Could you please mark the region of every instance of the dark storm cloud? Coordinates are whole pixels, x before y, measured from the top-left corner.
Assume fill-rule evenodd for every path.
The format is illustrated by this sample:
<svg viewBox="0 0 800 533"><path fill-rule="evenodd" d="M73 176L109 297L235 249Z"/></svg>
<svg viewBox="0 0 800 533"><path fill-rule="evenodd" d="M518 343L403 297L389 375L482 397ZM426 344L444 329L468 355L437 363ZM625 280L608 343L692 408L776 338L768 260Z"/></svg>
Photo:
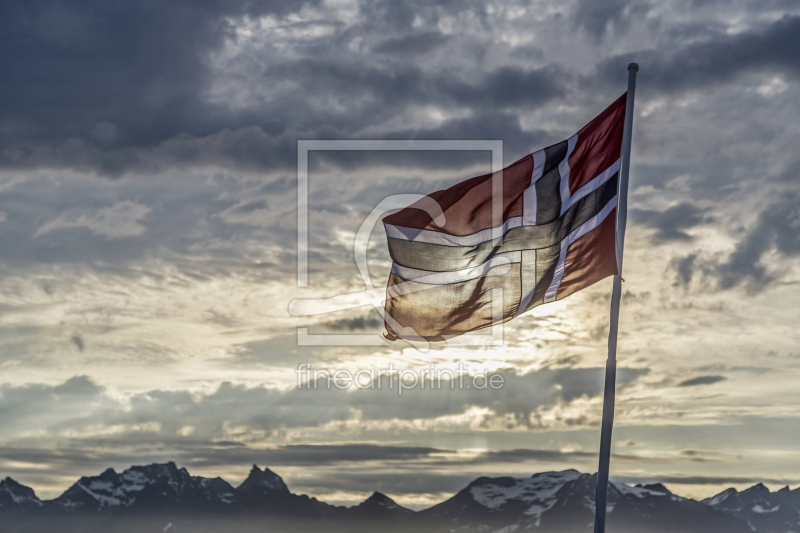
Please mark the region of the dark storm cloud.
<svg viewBox="0 0 800 533"><path fill-rule="evenodd" d="M438 32L429 31L427 32L421 32L383 41L372 49L376 52L386 54L418 55L427 53L447 42L449 37Z"/></svg>
<svg viewBox="0 0 800 533"><path fill-rule="evenodd" d="M573 16L576 27L582 29L597 42L601 41L607 32L614 31L615 35L626 32L632 20L637 19L642 20L651 8L650 4L645 2L631 2L627 0L608 0L600 2L593 0L579 0Z"/></svg>
<svg viewBox="0 0 800 533"><path fill-rule="evenodd" d="M409 106L435 105L444 108L467 108L476 116L522 107L529 111L563 95L569 76L555 67L532 68L508 65L469 77L445 70L425 70L408 59L447 42L448 38L433 30L410 31L407 18L420 17L435 25L438 16L425 6L408 3L362 7L363 29L369 35L394 35L375 45L382 52L402 51L402 58L389 62L347 51L348 43L356 36L333 25L334 36L319 39L319 49L305 49L296 42L299 57L290 61L276 52L260 51L245 59L262 75L251 78L254 85L290 85L257 104L236 112L225 105L208 103L207 95L212 74L208 56L227 40L237 41L228 18L269 14L284 15L309 3L232 1L228 2L186 3L72 3L52 1L4 4L1 45L12 52L0 58L0 71L16 82L0 88L0 137L5 141L0 162L5 167L72 167L117 176L130 170L155 171L178 165L212 165L251 169L293 168L296 139L353 137L362 128L403 116ZM470 6L441 6L445 11L458 12ZM472 137L474 132L460 129L459 138ZM428 138L448 137L445 131ZM328 104L337 100L338 110Z"/></svg>
<svg viewBox="0 0 800 533"><path fill-rule="evenodd" d="M0 135L4 142L0 165L7 167L72 167L116 176L132 170L157 171L176 166L220 165L242 169L274 170L293 167L297 138L354 138L366 128L395 122L379 135L388 138L503 138L518 156L533 148L536 135L521 130L518 118L574 92L575 76L565 67L511 64L465 72L458 69L427 68L416 56L453 43L435 27L442 15L468 12L487 25L485 6L475 3L431 5L414 2L383 2L360 6L359 21L350 27L318 20L333 32L327 36L289 43L295 52L291 60L269 47L242 53L247 77L238 84L243 88L274 87L272 92L235 111L225 103L210 103L208 95L212 74L208 56L227 42L240 42L228 19L273 14L281 16L311 4L280 1L172 2L71 3L44 0L4 4L1 45L11 52L0 58L0 71L16 83L0 87ZM788 16L761 30L713 37L665 52L635 53L647 66L643 82L662 92L727 82L740 72L762 68L797 73L800 18ZM643 18L650 4L580 1L571 17L578 29L599 40L611 29L619 34L631 18ZM416 131L405 127L409 107L430 105L447 110L469 110L468 116ZM614 72L615 87L620 70L634 55L626 55L600 62L599 73ZM380 52L379 56L352 49L353 41L364 38L366 48ZM289 30L299 23L280 21Z"/></svg>
<svg viewBox="0 0 800 533"><path fill-rule="evenodd" d="M673 259L670 263L670 267L676 272L676 285L687 287L694 277L695 266L697 259L697 254L691 254L687 256Z"/></svg>
<svg viewBox="0 0 800 533"><path fill-rule="evenodd" d="M783 478L761 477L739 476L704 476L700 475L690 476L660 475L656 476L612 476L614 481L632 484L640 483L644 484L653 483L682 484L680 485L704 485L735 484L742 485L762 483L778 484L779 485L794 484L800 482L800 478Z"/></svg>
<svg viewBox="0 0 800 533"><path fill-rule="evenodd" d="M70 340L78 349L81 353L84 349L84 343L83 338L79 335L73 335Z"/></svg>
<svg viewBox="0 0 800 533"><path fill-rule="evenodd" d="M350 331L357 330L375 329L383 326L383 319L378 316L362 316L348 319L342 319L330 322L325 325L330 329L335 330L346 330Z"/></svg>
<svg viewBox="0 0 800 533"><path fill-rule="evenodd" d="M688 202L684 202L662 211L631 209L630 213L635 222L657 230L654 236L654 242L677 241L688 241L693 238L685 231L709 220L703 215L704 209Z"/></svg>
<svg viewBox="0 0 800 533"><path fill-rule="evenodd" d="M176 441L175 446L181 450L181 459L191 464L205 467L229 464L256 462L262 464L281 466L307 466L380 461L394 463L392 467L426 468L462 465L466 467L477 465L504 464L551 463L568 464L577 461L594 460L597 454L592 452L537 449L520 449L484 451L473 456L457 455L455 450L424 447L363 444L319 445L291 445L268 449L256 449L249 447L230 447L223 450L216 447L207 447L200 443L196 445L188 439L184 445ZM616 459L642 460L636 457L615 454ZM102 447L102 442L86 441L87 446Z"/></svg>
<svg viewBox="0 0 800 533"><path fill-rule="evenodd" d="M0 60L0 72L15 84L3 84L0 95L3 105L0 121L8 137L19 136L35 139L53 136L92 138L100 145L114 146L146 144L165 139L184 131L202 131L217 127L214 109L203 103L200 96L208 80L205 54L219 46L230 30L225 18L247 15L286 14L313 2L295 2L288 0L236 0L197 2L122 1L118 2L89 1L80 3L54 0L4 2L0 16L2 27L0 44L6 52Z"/></svg>
<svg viewBox="0 0 800 533"><path fill-rule="evenodd" d="M741 235L733 250L726 258L703 258L696 253L673 259L670 264L670 268L675 271L677 284L686 286L697 277L710 281L714 290L724 290L742 286L750 294L758 293L770 286L780 282L784 275L786 268L769 268L763 261L764 257L773 254L782 259L791 259L800 255L800 211L799 207L800 197L795 193L789 193L766 207L751 226L742 230Z"/></svg>
<svg viewBox="0 0 800 533"><path fill-rule="evenodd" d="M472 80L452 72L430 72L413 63L378 63L325 60L304 58L293 62L283 62L272 66L269 74L273 79L293 82L305 102L310 98L336 98L347 107L346 113L337 113L321 108L311 114L307 112L302 116L286 117L290 124L299 123L298 130L312 127L318 131L309 133L344 133L400 115L411 105L440 105L446 108L469 108L471 113L479 115L488 111L499 112L519 106L532 110L541 106L560 95L571 76L558 67L528 68L517 66L502 67L481 73Z"/></svg>
<svg viewBox="0 0 800 533"><path fill-rule="evenodd" d="M486 24L486 3L479 0L445 0L438 2L430 2L426 0L377 0L373 2L366 2L360 5L360 13L362 20L359 29L372 27L382 32L410 32L415 26L415 22L422 21L425 27L435 27L445 15L454 16L466 13L471 14L478 18L482 23Z"/></svg>
<svg viewBox="0 0 800 533"><path fill-rule="evenodd" d="M423 459L438 453L452 453L452 451L426 447L400 446L386 446L355 443L357 444L327 445L290 445L271 450L258 451L252 450L241 450L247 453L259 453L259 459L267 464L302 466L308 466L330 464L346 462L385 461L406 461Z"/></svg>
<svg viewBox="0 0 800 533"><path fill-rule="evenodd" d="M602 61L598 64L598 74L610 83L616 83L620 72L624 70L629 62L635 61L645 65L640 75L640 83L647 85L649 91L669 93L728 83L741 74L748 72L784 73L794 78L800 77L800 17L787 15L763 29L746 31L732 34L724 33L696 43L686 45L673 51L645 51L621 54Z"/></svg>
<svg viewBox="0 0 800 533"><path fill-rule="evenodd" d="M81 419L93 412L104 410L105 389L95 383L88 376L76 376L59 385L31 384L16 386L6 384L0 385L0 424L8 435L23 432L31 428L45 428L52 429L66 422L68 424L77 419Z"/></svg>
<svg viewBox="0 0 800 533"><path fill-rule="evenodd" d="M53 392L56 396L73 395L95 396L101 394L105 389L97 384L88 376L83 375L71 378L62 384L53 388Z"/></svg>
<svg viewBox="0 0 800 533"><path fill-rule="evenodd" d="M247 200L230 208L228 212L232 214L245 214L250 213L254 211L268 209L269 207L267 200L263 199L256 200Z"/></svg>
<svg viewBox="0 0 800 533"><path fill-rule="evenodd" d="M800 254L800 212L800 198L795 194L791 194L772 204L763 211L754 225L737 244L735 249L726 260L717 266L716 274L721 289L726 289L742 284L751 292L759 292L778 279L780 273L770 272L761 261L762 257L772 250L787 258L792 258Z"/></svg>
<svg viewBox="0 0 800 533"><path fill-rule="evenodd" d="M360 192L369 195L367 201L370 207L385 197L386 191L430 193L432 187L445 188L474 175L491 172L490 152L486 150L469 151L392 151L319 152L319 156L312 153L309 165L312 176L315 168L313 161L318 158L319 163L328 162L343 170L363 169L373 165L394 169L393 174L383 181L384 187L366 187ZM527 130L522 127L520 113L486 110L477 108L468 117L447 119L435 127L401 128L381 136L388 139L410 139L417 140L440 139L479 139L502 140L504 164L509 164L528 154L536 147L541 147L560 141L560 132L548 132L537 129ZM433 183L427 179L411 179L406 175L411 172L425 177L433 171L440 170L456 171L463 168L477 167L481 169L473 173L460 172L445 183ZM363 194L354 198L364 199ZM598 106L597 113L603 109Z"/></svg>
<svg viewBox="0 0 800 533"><path fill-rule="evenodd" d="M700 376L683 381L677 386L682 387L686 387L702 385L708 385L717 383L726 380L725 376L717 375L707 375L703 376Z"/></svg>
<svg viewBox="0 0 800 533"><path fill-rule="evenodd" d="M380 136L384 138L506 138L511 146L523 149L515 157L531 149L525 136L515 137L520 128L518 115L503 114L504 109L521 106L530 111L545 104L563 92L561 77L551 69L534 70L506 67L484 75L477 81L468 83L454 76L422 74L416 67L403 67L393 70L302 59L297 63L275 66L269 72L273 82L291 81L298 87L266 104L263 110L249 117L261 125L250 125L236 113L218 110L219 125L203 128L187 125L185 132L136 145L124 139L114 146L104 147L84 136L65 138L51 136L33 141L16 135L8 135L16 148L5 152L5 166L61 166L94 170L111 176L133 170L158 172L174 166L219 166L250 170L292 169L296 164L296 143L298 139L319 138L358 138L361 129L388 122L404 114L410 106L436 105L445 108L469 108L475 118L446 120L442 128L429 128L418 131L384 131ZM313 102L335 99L345 104L345 109L336 111L325 105L314 108ZM349 154L333 156L333 160L354 157ZM464 165L463 157L455 163ZM440 166L453 163L445 160Z"/></svg>
<svg viewBox="0 0 800 533"><path fill-rule="evenodd" d="M523 463L528 461L547 462L569 462L573 460L590 459L596 457L596 453L578 451L570 452L565 452L558 450L524 449L512 449L510 450L503 450L483 452L477 457L468 462L473 463Z"/></svg>
<svg viewBox="0 0 800 533"><path fill-rule="evenodd" d="M483 452L476 457L462 460L465 464L519 463L548 463L573 464L588 461L593 462L597 456L596 452L551 450L545 449L524 449L517 449L490 451ZM703 451L686 450L680 453L694 462L721 460L722 454ZM655 461L662 460L649 457L644 457L635 455L615 453L611 455L615 461L624 461L628 463L637 463L651 464Z"/></svg>
<svg viewBox="0 0 800 533"><path fill-rule="evenodd" d="M689 449L680 451L681 456L686 457L689 461L698 463L719 462L728 462L732 460L741 461L744 456L738 455L729 454L731 453L703 450L695 450Z"/></svg>
<svg viewBox="0 0 800 533"><path fill-rule="evenodd" d="M254 449L238 443L223 443L186 438L160 440L160 445L171 449L165 454L175 454L179 461L196 467L217 466L240 463L245 464L254 462L271 466L323 466L341 463L376 461L403 461L425 459L436 453L452 453L452 451L421 447L384 446L363 444L327 445L291 445L268 449ZM6 447L0 448L0 458L21 462L33 462L42 464L61 465L77 462L85 468L102 468L110 463L118 464L128 460L136 460L136 456L131 456L125 444L142 446L149 443L144 439L133 437L132 441L124 440L90 438L80 440L84 450L88 448L96 449L98 453L89 458L79 449L62 446L57 449Z"/></svg>
<svg viewBox="0 0 800 533"><path fill-rule="evenodd" d="M117 398L105 395L105 390L85 376L75 377L56 387L39 384L0 387L0 423L9 430L42 423L55 412L64 414L51 429L83 428L98 424L135 426L151 423L159 424L158 438L172 438L187 426L194 427L194 438L220 438L231 425L269 433L289 428L316 427L330 422L352 420L357 412L364 421L431 419L448 415L460 415L473 406L488 408L494 414L483 417L486 424L496 417L511 415L519 426L544 426L535 414L538 409L587 397L595 397L602 392L603 369L547 369L520 375L510 372L499 373L505 379L501 389L492 389L468 375L460 382L442 381L441 388L433 388L432 383L398 393L398 383L389 383L388 378L374 382L372 388L340 390L319 376L315 388L294 388L284 391L224 383L211 393L195 394L185 390L156 390L133 394L125 405ZM620 369L617 382L622 387L647 372L642 370ZM585 420L559 419L567 425L586 424Z"/></svg>

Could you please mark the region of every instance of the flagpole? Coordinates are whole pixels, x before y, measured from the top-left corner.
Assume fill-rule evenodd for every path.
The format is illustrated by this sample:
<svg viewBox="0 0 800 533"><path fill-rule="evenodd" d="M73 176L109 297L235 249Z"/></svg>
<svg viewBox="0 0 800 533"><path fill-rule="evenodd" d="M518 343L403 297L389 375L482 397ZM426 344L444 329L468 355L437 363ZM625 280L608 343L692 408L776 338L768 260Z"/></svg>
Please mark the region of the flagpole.
<svg viewBox="0 0 800 533"><path fill-rule="evenodd" d="M621 291L624 237L626 228L628 179L629 172L636 77L639 67L635 62L628 65L628 84L618 193L616 238L618 274L614 276L610 318L610 328L608 342L608 356L606 367L599 464L597 479L595 511L594 533L605 533L605 527L608 481L615 398L616 356Z"/></svg>

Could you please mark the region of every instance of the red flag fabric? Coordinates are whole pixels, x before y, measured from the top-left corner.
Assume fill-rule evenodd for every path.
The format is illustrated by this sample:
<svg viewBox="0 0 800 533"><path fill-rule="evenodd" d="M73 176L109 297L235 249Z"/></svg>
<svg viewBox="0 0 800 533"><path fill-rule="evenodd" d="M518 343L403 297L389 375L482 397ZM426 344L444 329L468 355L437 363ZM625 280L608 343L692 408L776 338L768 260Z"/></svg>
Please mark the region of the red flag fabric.
<svg viewBox="0 0 800 533"><path fill-rule="evenodd" d="M393 263L388 282L385 309L386 339L440 341L506 321L538 305L559 300L617 272L616 245L616 204L626 99L626 93L571 138L524 157L496 174L481 175L427 196L441 206L446 222L440 227L419 202L383 219ZM493 223L493 181L502 178L502 218Z"/></svg>

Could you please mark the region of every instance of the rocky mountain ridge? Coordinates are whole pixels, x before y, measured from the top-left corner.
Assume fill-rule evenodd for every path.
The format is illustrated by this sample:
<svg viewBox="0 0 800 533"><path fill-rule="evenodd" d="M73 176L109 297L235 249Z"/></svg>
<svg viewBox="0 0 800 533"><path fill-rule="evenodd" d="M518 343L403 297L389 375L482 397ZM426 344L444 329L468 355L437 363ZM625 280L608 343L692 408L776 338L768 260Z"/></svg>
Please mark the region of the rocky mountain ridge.
<svg viewBox="0 0 800 533"><path fill-rule="evenodd" d="M572 470L539 473L527 478L478 478L450 498L430 508L416 512L401 506L386 495L376 492L359 505L347 508L331 505L305 495L294 494L278 474L254 465L245 481L236 488L221 478L194 477L185 469L170 463L129 467L121 473L109 468L97 476L83 477L56 499L41 501L31 489L9 478L0 481L0 523L50 518L68 522L73 518L108 517L111 532L125 518L212 516L229 521L249 517L260 517L286 524L314 521L317 530L379 522L385 530L424 532L452 531L509 533L518 530L530 530L544 533L590 531L593 519L596 476ZM729 489L701 502L675 495L661 484L631 486L613 482L608 489L608 530L624 532L644 529L653 533L689 532L706 533L777 533L800 532L800 489L771 492L761 484L741 492Z"/></svg>

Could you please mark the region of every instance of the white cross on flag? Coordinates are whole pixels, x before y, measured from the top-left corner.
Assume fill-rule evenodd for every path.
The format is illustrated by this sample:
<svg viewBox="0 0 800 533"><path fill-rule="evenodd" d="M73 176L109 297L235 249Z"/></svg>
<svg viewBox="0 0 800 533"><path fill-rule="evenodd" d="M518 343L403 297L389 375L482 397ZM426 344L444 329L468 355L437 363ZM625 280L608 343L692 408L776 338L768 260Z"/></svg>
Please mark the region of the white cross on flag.
<svg viewBox="0 0 800 533"><path fill-rule="evenodd" d="M469 179L446 190L434 192L421 201L383 219L393 265L388 282L385 309L386 339L398 339L440 341L509 320L536 306L561 299L618 272L616 248L616 205L627 92L571 138L529 155L502 170L502 216L499 226L493 223L493 173ZM445 220L429 215L431 199L441 207ZM493 289L502 289L502 305L498 306Z"/></svg>

